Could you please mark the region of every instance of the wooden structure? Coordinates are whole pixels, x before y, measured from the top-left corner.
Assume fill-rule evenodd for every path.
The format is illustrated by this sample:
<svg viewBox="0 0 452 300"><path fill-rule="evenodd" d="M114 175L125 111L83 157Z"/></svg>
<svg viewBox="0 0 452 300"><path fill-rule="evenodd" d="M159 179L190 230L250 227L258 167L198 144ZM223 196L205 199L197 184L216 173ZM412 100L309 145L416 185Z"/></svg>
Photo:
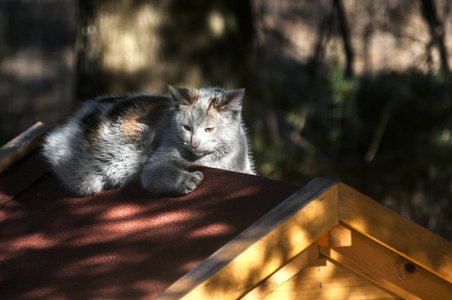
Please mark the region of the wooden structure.
<svg viewBox="0 0 452 300"><path fill-rule="evenodd" d="M2 149L0 166L10 168L0 175L0 287L1 298L89 298L140 299L144 298L173 299L452 299L452 244L344 184L318 178L300 188L254 176L204 168L205 182L192 194L179 198L152 198L136 186L122 191L110 191L86 198L77 198L65 190L36 153L27 154L47 128L38 125L22 137ZM21 177L30 182L7 183L31 168L35 174ZM27 151L7 150L19 144L29 145ZM41 270L55 270L44 277ZM10 164L21 156L25 156L15 165ZM27 266L19 262L24 259L28 261ZM225 183L231 188L224 190Z"/></svg>
<svg viewBox="0 0 452 300"><path fill-rule="evenodd" d="M208 299L215 295L213 299L324 299L452 299L452 245L448 242L344 184L316 178L299 191L287 199L184 277L156 299Z"/></svg>

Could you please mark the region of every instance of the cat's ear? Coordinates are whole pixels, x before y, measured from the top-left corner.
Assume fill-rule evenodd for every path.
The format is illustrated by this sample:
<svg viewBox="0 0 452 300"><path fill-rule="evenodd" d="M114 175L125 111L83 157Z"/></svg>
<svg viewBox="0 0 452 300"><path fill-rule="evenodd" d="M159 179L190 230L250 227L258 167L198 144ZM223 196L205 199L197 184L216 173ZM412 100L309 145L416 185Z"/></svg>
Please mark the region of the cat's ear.
<svg viewBox="0 0 452 300"><path fill-rule="evenodd" d="M241 111L242 107L242 101L245 94L245 88L244 88L236 90L230 91L227 92L225 101L223 103L226 108L232 111Z"/></svg>
<svg viewBox="0 0 452 300"><path fill-rule="evenodd" d="M195 90L191 90L184 88L180 88L169 85L168 84L168 88L174 101L176 105L176 106L185 105L190 105L197 101L199 96L198 92Z"/></svg>

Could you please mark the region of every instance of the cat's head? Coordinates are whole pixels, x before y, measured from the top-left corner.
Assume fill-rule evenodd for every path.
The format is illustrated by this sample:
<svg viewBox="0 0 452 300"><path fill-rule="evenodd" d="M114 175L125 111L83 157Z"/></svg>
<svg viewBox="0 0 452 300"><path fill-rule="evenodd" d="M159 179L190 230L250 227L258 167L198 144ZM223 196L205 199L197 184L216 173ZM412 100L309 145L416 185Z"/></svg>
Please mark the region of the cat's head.
<svg viewBox="0 0 452 300"><path fill-rule="evenodd" d="M198 155L203 155L219 151L225 150L231 142L237 139L240 131L242 100L246 89L229 91L219 88L205 88L197 90L193 90L168 86L174 102L176 111L175 118L175 129L178 136L189 150Z"/></svg>

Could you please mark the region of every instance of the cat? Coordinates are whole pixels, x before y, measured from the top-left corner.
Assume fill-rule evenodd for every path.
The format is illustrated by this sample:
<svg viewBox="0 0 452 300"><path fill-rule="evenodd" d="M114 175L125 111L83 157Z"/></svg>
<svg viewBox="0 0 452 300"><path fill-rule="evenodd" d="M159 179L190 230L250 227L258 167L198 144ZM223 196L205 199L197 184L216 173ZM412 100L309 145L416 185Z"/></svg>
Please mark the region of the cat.
<svg viewBox="0 0 452 300"><path fill-rule="evenodd" d="M189 172L188 168L193 165L201 165L255 175L253 163L241 115L242 105L245 89L229 91L219 88L188 89L169 86L170 96L139 94L131 94L120 96L106 96L85 102L75 114L60 126L55 129L45 138L43 150L45 156L64 184L81 196L91 195L109 189L122 187L132 181L141 181L143 187L155 194L172 193L183 195L193 192L203 182L203 174L199 171Z"/></svg>

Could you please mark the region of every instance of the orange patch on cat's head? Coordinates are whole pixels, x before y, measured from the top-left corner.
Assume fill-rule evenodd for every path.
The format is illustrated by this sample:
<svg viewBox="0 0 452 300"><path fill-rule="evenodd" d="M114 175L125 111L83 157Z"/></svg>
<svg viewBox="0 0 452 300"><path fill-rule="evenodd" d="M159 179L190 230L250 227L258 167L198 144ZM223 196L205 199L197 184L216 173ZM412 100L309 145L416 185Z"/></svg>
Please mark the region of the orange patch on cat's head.
<svg viewBox="0 0 452 300"><path fill-rule="evenodd" d="M198 101L199 97L199 92L196 90L191 90L189 93L189 97L188 101L190 105L193 104Z"/></svg>
<svg viewBox="0 0 452 300"><path fill-rule="evenodd" d="M206 112L212 119L214 116L213 110L220 111L222 106L221 102L219 99L215 98L210 100L210 104L208 106L206 110Z"/></svg>
<svg viewBox="0 0 452 300"><path fill-rule="evenodd" d="M199 97L199 92L196 90L191 90L184 88L180 88L169 85L168 86L169 90L174 100L175 101L181 104L184 102L189 105L191 105L198 101Z"/></svg>
<svg viewBox="0 0 452 300"><path fill-rule="evenodd" d="M221 111L227 108L228 109L232 111L240 111L242 107L242 106L241 102L245 92L245 89L240 89L238 90L230 91L226 93L226 94L222 100L216 98L212 99L210 104L208 108L208 111L212 106L216 111Z"/></svg>

